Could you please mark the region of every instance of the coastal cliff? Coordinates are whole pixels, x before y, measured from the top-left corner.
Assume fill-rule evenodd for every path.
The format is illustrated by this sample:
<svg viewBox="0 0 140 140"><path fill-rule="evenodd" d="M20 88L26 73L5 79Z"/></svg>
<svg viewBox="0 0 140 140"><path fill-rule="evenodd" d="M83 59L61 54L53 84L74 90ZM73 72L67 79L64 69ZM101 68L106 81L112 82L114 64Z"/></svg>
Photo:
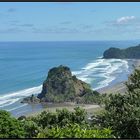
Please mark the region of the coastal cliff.
<svg viewBox="0 0 140 140"><path fill-rule="evenodd" d="M103 58L106 59L112 58L121 59L140 59L140 43L139 45L132 47L131 47L124 49L114 48L110 48L103 53Z"/></svg>
<svg viewBox="0 0 140 140"><path fill-rule="evenodd" d="M39 99L43 102L62 102L69 101L84 102L84 97L86 97L85 95L87 94L94 95L91 93L96 92L91 90L90 85L76 78L76 76L72 76L72 74L69 68L65 66L59 65L61 66L55 67L49 70L47 78L43 83L43 86L42 91L38 96ZM96 93L97 95L97 92Z"/></svg>
<svg viewBox="0 0 140 140"><path fill-rule="evenodd" d="M21 102L22 103L27 103L32 104L30 103L48 102L59 103L66 102L85 103L97 103L99 98L99 94L97 91L93 91L90 87L90 85L80 80L74 75L73 76L69 67L60 65L61 66L55 67L49 70L48 75L46 79L43 83L42 90L40 94L36 97L32 95L32 96L24 98Z"/></svg>

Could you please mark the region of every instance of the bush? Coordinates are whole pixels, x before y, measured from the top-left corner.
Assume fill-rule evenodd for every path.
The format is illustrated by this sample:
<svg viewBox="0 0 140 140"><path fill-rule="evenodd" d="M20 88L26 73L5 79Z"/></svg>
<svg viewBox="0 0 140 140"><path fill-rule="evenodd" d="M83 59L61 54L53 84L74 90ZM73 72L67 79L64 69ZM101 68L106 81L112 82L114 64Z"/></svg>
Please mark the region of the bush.
<svg viewBox="0 0 140 140"><path fill-rule="evenodd" d="M0 138L24 138L25 136L25 132L23 126L22 128L22 123L18 120L12 117L11 116L9 112L2 110L0 110Z"/></svg>
<svg viewBox="0 0 140 140"><path fill-rule="evenodd" d="M23 120L22 123L22 125L26 133L25 134L26 139L27 138L31 138L36 137L38 133L39 133L41 129L34 121L26 119L27 120Z"/></svg>
<svg viewBox="0 0 140 140"><path fill-rule="evenodd" d="M111 127L113 131L114 129L114 133L117 137L126 138L139 138L140 136L140 70L136 69L133 74L129 77L129 79L126 83L127 88L127 92L124 94L123 95L119 94L114 94L116 95L111 94L107 96L106 95L105 106L105 112L101 115L97 117L97 122L99 126L99 122L102 127Z"/></svg>
<svg viewBox="0 0 140 140"><path fill-rule="evenodd" d="M77 106L74 110L74 112L71 112L66 109L58 110L57 109L55 113L43 111L43 112L35 117L31 117L30 119L35 122L36 122L37 125L43 128L47 127L50 128L57 125L61 127L65 126L68 123L72 123L85 124L86 122L85 120L86 114L85 110L78 107Z"/></svg>
<svg viewBox="0 0 140 140"><path fill-rule="evenodd" d="M80 125L75 123L76 124L68 124L64 127L62 128L58 126L56 127L54 127L50 129L47 128L43 130L45 131L39 133L37 137L38 138L113 138L113 135L110 133L113 132L109 129L97 130L91 129L87 129L86 125L85 128L81 128L81 126Z"/></svg>

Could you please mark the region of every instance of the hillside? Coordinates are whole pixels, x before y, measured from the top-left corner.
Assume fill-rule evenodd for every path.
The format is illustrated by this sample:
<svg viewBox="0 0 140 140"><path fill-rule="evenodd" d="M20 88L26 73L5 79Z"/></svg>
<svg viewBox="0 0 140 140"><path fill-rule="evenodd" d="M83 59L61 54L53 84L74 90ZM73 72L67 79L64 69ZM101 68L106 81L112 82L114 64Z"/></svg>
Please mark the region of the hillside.
<svg viewBox="0 0 140 140"><path fill-rule="evenodd" d="M140 59L140 43L139 45L132 47L131 47L124 49L114 48L110 48L103 53L103 58L107 59L111 58L122 59Z"/></svg>

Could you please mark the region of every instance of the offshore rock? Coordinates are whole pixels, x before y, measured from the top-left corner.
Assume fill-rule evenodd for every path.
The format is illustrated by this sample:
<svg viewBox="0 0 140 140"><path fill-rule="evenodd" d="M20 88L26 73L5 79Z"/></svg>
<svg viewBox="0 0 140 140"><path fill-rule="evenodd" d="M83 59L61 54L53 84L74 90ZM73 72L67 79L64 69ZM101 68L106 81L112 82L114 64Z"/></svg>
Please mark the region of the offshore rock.
<svg viewBox="0 0 140 140"><path fill-rule="evenodd" d="M76 76L72 76L72 74L69 67L60 65L61 66L55 67L49 70L47 78L43 83L43 86L42 91L38 96L39 99L44 102L59 102L72 101L76 101L77 97L82 97L86 94L93 93L93 92L90 88L90 86L86 83L76 78Z"/></svg>

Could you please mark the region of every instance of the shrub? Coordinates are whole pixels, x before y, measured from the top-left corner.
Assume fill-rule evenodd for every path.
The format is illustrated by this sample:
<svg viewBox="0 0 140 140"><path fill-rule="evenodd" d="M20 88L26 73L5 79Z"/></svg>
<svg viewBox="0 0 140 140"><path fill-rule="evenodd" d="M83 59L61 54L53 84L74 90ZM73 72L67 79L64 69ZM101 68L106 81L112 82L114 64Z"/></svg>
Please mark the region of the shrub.
<svg viewBox="0 0 140 140"><path fill-rule="evenodd" d="M139 138L140 136L140 70L136 69L133 74L129 77L129 79L126 83L127 88L127 92L124 94L123 95L119 94L114 94L116 95L111 94L106 97L105 104L105 112L101 115L97 117L98 123L100 122L100 125L103 127L110 127L114 130L114 134L118 137L125 138Z"/></svg>
<svg viewBox="0 0 140 140"><path fill-rule="evenodd" d="M24 138L25 136L25 132L23 126L22 128L22 123L18 120L15 118L11 117L10 113L6 111L2 110L0 110L0 138Z"/></svg>
<svg viewBox="0 0 140 140"><path fill-rule="evenodd" d="M43 130L45 131L39 133L37 137L38 138L113 138L113 135L110 133L113 132L109 129L97 130L91 129L87 129L85 125L85 128L81 128L81 126L80 125L75 123L76 124L68 124L64 127L62 128L58 126L56 127L54 127L50 129L47 128Z"/></svg>

